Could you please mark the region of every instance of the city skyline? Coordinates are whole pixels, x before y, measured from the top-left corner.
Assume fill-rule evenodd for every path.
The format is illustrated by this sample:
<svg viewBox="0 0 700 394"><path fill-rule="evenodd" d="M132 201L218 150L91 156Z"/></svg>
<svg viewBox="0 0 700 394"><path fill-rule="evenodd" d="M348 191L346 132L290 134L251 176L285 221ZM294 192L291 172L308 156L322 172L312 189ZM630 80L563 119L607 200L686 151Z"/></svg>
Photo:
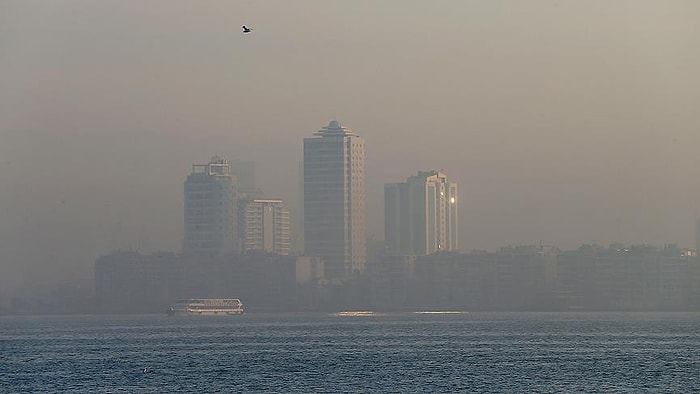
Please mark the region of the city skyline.
<svg viewBox="0 0 700 394"><path fill-rule="evenodd" d="M460 189L460 249L466 251L540 242L570 249L584 243L633 243L695 245L695 221L700 215L700 183L694 180L700 164L697 104L700 94L697 71L700 65L699 3L690 1L625 1L610 3L544 1L540 3L449 2L440 5L400 2L294 2L196 3L154 1L149 3L64 1L50 4L8 0L1 4L0 104L0 297L7 298L78 281L89 281L95 257L114 249L178 250L183 237L181 186L192 164L216 154L233 160L256 161L256 176L264 191L296 207L300 203L298 179L302 139L324 122L337 118L361 133L367 144L367 237L376 240L383 238L383 186L419 169L444 168ZM242 23L256 27L253 34L241 35Z"/></svg>
<svg viewBox="0 0 700 394"><path fill-rule="evenodd" d="M10 392L132 391L167 392L461 392L700 391L696 376L700 343L700 153L700 0L537 1L207 0L1 0L0 5L0 317L3 348L0 384Z"/></svg>

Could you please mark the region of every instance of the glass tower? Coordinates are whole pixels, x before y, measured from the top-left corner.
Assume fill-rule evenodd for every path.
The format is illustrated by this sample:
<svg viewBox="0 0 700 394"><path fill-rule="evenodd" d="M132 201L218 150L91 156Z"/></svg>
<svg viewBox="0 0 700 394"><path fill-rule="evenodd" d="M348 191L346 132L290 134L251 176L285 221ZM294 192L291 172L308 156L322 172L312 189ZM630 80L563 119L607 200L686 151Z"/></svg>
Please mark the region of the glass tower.
<svg viewBox="0 0 700 394"><path fill-rule="evenodd" d="M365 172L365 143L363 139L334 120L310 137L304 139L303 186L304 224L304 238L305 254L322 258L325 264L325 271L328 279L332 281L341 281L364 271L366 263Z"/></svg>
<svg viewBox="0 0 700 394"><path fill-rule="evenodd" d="M229 160L214 156L208 164L196 164L192 166L192 172L187 178L184 184L184 228L183 254L190 255L208 256L212 257L226 254L236 251L238 242L237 223L237 191L235 177L231 175Z"/></svg>

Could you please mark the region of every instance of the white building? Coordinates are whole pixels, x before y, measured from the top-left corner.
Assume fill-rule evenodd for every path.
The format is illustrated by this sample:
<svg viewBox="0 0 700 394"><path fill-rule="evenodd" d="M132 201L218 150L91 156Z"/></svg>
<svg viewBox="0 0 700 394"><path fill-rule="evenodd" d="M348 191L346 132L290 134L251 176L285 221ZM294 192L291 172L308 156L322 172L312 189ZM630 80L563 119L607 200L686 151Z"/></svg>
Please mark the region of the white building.
<svg viewBox="0 0 700 394"><path fill-rule="evenodd" d="M192 166L192 172L187 178L184 184L184 228L183 253L188 255L215 256L227 254L237 250L238 236L237 227L237 191L235 178L231 175L229 162L215 155L208 164L196 164Z"/></svg>
<svg viewBox="0 0 700 394"><path fill-rule="evenodd" d="M445 174L438 171L419 171L418 175L409 177L405 183L393 183L385 184L385 237L389 253L397 255L424 255L442 251L458 251L458 209L457 184L448 182Z"/></svg>
<svg viewBox="0 0 700 394"><path fill-rule="evenodd" d="M290 221L289 210L284 204L282 200L276 199L254 199L245 206L244 211L243 230L243 248L245 252L254 251L263 251L283 255L289 255L290 249Z"/></svg>
<svg viewBox="0 0 700 394"><path fill-rule="evenodd" d="M326 275L331 280L341 281L357 273L363 272L366 264L365 171L365 144L363 139L334 120L327 126L315 133L313 137L304 139L303 187L304 215L304 236L305 254L323 258Z"/></svg>

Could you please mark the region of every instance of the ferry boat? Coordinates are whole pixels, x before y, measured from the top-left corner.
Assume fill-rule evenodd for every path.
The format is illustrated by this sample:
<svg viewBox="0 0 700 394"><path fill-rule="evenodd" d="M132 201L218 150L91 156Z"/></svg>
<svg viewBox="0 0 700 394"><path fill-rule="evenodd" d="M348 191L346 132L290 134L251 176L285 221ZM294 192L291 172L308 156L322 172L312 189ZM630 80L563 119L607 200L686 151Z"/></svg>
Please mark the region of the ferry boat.
<svg viewBox="0 0 700 394"><path fill-rule="evenodd" d="M244 313L244 307L240 299L186 299L184 300L180 300L170 306L167 311L167 315L239 315Z"/></svg>

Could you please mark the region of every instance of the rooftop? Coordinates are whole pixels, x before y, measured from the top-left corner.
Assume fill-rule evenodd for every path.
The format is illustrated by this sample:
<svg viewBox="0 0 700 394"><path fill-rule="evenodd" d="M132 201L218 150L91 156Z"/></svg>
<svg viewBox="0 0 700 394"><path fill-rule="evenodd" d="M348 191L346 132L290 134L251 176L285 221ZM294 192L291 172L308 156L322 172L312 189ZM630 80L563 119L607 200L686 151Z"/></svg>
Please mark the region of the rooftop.
<svg viewBox="0 0 700 394"><path fill-rule="evenodd" d="M331 120L328 125L324 127L320 130L313 134L315 135L324 137L325 136L353 135L355 135L351 130L347 128L342 126L337 120Z"/></svg>

